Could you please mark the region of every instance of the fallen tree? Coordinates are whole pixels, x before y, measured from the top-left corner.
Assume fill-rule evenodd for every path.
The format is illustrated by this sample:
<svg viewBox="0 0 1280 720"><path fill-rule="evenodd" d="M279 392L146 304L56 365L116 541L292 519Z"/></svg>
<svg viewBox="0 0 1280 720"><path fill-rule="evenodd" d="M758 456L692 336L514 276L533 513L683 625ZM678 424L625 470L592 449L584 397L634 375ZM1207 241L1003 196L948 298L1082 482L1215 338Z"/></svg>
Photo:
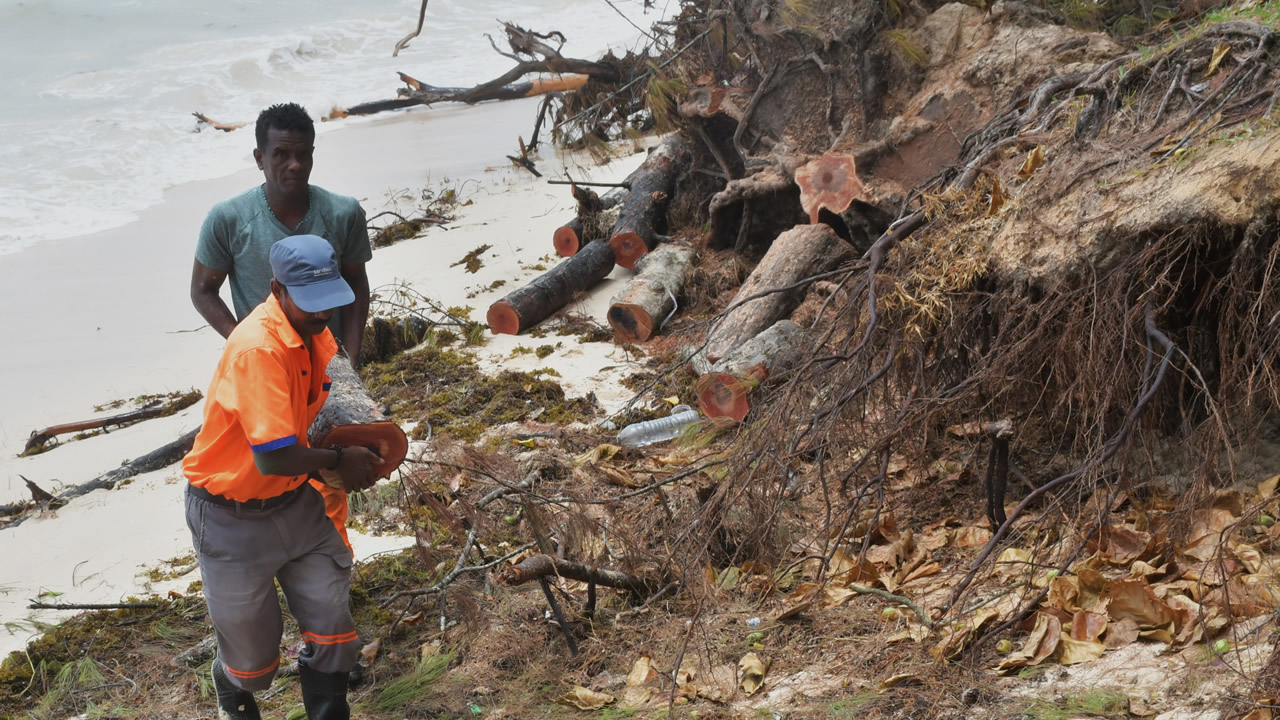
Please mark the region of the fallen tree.
<svg viewBox="0 0 1280 720"><path fill-rule="evenodd" d="M563 257L569 257L575 254L588 242L608 238L610 230L617 221L620 203L626 198L627 188L616 188L600 196L584 186L574 185L571 190L578 202L577 213L571 221L556 229L553 235L553 244L558 254Z"/></svg>
<svg viewBox="0 0 1280 720"><path fill-rule="evenodd" d="M371 398L347 357L339 353L329 364L327 373L332 383L328 399L308 431L309 442L312 447L349 446L363 446L373 450L380 457L374 475L386 479L403 462L408 452L408 439L398 423L386 419L377 403ZM325 483L332 487L342 489L344 485L337 473L321 469L320 474Z"/></svg>
<svg viewBox="0 0 1280 720"><path fill-rule="evenodd" d="M666 209L681 169L688 162L689 146L678 134L671 134L652 150L644 162L624 180L630 191L623 203L616 222L610 234L609 244L613 250L617 263L632 270L641 258L656 246L661 233L666 231Z"/></svg>
<svg viewBox="0 0 1280 720"><path fill-rule="evenodd" d="M696 393L700 410L708 417L726 417L741 422L751 410L747 396L753 388L795 360L801 350L804 332L799 326L784 318L749 340L733 348L728 355L700 372L696 385Z"/></svg>

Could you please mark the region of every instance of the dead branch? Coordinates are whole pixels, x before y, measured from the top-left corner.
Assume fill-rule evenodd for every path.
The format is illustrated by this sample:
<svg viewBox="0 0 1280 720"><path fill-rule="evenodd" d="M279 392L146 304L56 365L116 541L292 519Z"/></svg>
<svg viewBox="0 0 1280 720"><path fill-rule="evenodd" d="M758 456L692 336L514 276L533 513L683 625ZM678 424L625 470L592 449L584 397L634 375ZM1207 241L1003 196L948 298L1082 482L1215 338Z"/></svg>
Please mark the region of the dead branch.
<svg viewBox="0 0 1280 720"><path fill-rule="evenodd" d="M398 41L393 50L393 57L397 57L399 52L407 46L411 40L417 37L420 33L423 27L427 7L429 0L422 0L420 8L418 21L415 30Z"/></svg>
<svg viewBox="0 0 1280 720"><path fill-rule="evenodd" d="M115 415L56 425L32 431L24 447L24 455L41 446L58 435L94 429L101 429L105 431L108 427L125 425L157 417L170 415L191 405L198 401L202 395L194 392L164 403L157 401L139 409Z"/></svg>
<svg viewBox="0 0 1280 720"><path fill-rule="evenodd" d="M505 568L498 576L499 582L509 585L519 585L533 580L551 577L561 577L625 590L640 598L647 597L664 583L614 570L604 569L543 554L531 556L512 566Z"/></svg>

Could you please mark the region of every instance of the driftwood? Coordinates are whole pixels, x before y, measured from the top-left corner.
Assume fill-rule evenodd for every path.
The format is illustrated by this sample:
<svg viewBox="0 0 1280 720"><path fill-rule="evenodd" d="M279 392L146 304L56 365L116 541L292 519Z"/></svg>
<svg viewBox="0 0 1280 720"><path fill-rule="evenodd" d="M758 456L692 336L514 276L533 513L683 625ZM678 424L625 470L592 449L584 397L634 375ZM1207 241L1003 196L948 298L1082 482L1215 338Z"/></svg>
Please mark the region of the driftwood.
<svg viewBox="0 0 1280 720"><path fill-rule="evenodd" d="M637 266L638 273L612 300L607 316L617 338L626 342L644 342L654 335L676 308L676 302L694 254L693 248L687 245L670 243L663 245L645 256Z"/></svg>
<svg viewBox="0 0 1280 720"><path fill-rule="evenodd" d="M154 609L160 607L160 602L136 602L92 604L52 603L34 602L27 604L27 609L74 610L81 611L88 610L92 611L101 610L142 609Z"/></svg>
<svg viewBox="0 0 1280 720"><path fill-rule="evenodd" d="M645 597L659 587L660 583L648 580L638 576L561 559L549 555L541 554L528 557L516 565L505 568L499 575L498 581L507 585L516 585L542 578L561 577L626 590L639 597Z"/></svg>
<svg viewBox="0 0 1280 720"><path fill-rule="evenodd" d="M443 102L456 102L470 104L486 101L507 100L538 96L543 94L573 90L582 86L591 78L585 74L567 74L546 78L537 78L491 87L489 83L469 88L432 86L402 72L398 75L408 87L399 91L401 96L395 99L369 102L334 111L330 114L330 118L370 114L420 105L430 105Z"/></svg>
<svg viewBox="0 0 1280 720"><path fill-rule="evenodd" d="M677 134L672 134L651 151L650 155L625 181L631 190L622 206L618 219L610 234L609 244L613 250L617 264L632 270L643 255L654 248L666 224L666 208L681 168L688 165L690 153L687 143Z"/></svg>
<svg viewBox="0 0 1280 720"><path fill-rule="evenodd" d="M795 287L805 279L833 268L844 260L852 257L851 248L826 224L798 226L779 235L765 255L741 287L718 324L709 333L704 352L712 362L727 356L736 347L789 314L801 300L803 287Z"/></svg>
<svg viewBox="0 0 1280 720"><path fill-rule="evenodd" d="M714 364L697 379L696 393L700 410L708 417L728 417L740 422L745 418L751 408L747 396L751 389L788 364L794 357L805 331L789 319L779 321L748 341L733 349L730 354Z"/></svg>
<svg viewBox="0 0 1280 720"><path fill-rule="evenodd" d="M581 185L574 185L572 191L578 202L577 214L571 221L556 229L553 235L553 244L558 254L564 257L569 257L577 253L585 243L609 237L610 230L617 221L620 203L625 199L628 190L618 187L600 196Z"/></svg>
<svg viewBox="0 0 1280 720"><path fill-rule="evenodd" d="M189 395L164 403L157 403L135 410L110 416L56 425L33 431L26 442L23 453L25 454L42 445L57 435L94 429L104 429L108 427L128 424L172 413L194 404L200 397L194 392Z"/></svg>
<svg viewBox="0 0 1280 720"><path fill-rule="evenodd" d="M409 42L420 34L422 30L425 18L425 14L429 0L422 0L420 7L419 16L416 29L397 42L393 50L392 56L397 57L400 51L408 46Z"/></svg>
<svg viewBox="0 0 1280 720"><path fill-rule="evenodd" d="M334 357L326 371L332 383L328 399L307 433L311 447L343 446L366 446L381 458L375 470L378 477L388 477L403 461L408 451L408 439L398 424L385 418L377 404L370 397L346 356L341 354ZM344 489L340 476L330 470L321 470L319 474L328 486L338 489Z"/></svg>
<svg viewBox="0 0 1280 720"><path fill-rule="evenodd" d="M133 460L90 481L73 487L58 494L56 499L66 501L99 489L113 489L117 483L142 473L149 472L169 466L183 457L192 448L199 427L153 451ZM3 527L7 529L14 527L25 521L27 517L18 517Z"/></svg>
<svg viewBox="0 0 1280 720"><path fill-rule="evenodd" d="M609 243L592 241L576 254L566 259L528 284L491 305L485 318L493 334L518 334L531 327L566 305L577 292L587 289L608 275L615 265L614 253Z"/></svg>
<svg viewBox="0 0 1280 720"><path fill-rule="evenodd" d="M217 130L228 132L241 128L249 124L245 122L227 123L214 120L199 112L193 112L192 115L201 123L208 125Z"/></svg>

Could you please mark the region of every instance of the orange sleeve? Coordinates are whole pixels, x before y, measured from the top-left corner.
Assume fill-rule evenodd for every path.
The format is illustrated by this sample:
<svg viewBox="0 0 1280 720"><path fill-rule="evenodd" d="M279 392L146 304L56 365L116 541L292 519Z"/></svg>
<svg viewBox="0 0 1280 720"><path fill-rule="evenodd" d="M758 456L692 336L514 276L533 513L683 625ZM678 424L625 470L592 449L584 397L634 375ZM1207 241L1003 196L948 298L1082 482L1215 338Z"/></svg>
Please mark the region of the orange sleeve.
<svg viewBox="0 0 1280 720"><path fill-rule="evenodd" d="M258 347L244 351L231 360L223 381L219 384L216 401L238 420L254 453L262 453L297 444L299 430L295 425L290 394L292 379L281 357L267 348Z"/></svg>

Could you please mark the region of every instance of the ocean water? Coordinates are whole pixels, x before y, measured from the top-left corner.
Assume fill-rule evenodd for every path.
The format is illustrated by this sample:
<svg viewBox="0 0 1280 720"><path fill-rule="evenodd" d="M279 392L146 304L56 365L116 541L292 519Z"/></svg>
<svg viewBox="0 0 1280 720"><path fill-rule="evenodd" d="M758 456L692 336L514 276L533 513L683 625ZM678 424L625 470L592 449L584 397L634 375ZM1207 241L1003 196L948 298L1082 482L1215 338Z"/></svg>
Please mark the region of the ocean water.
<svg viewBox="0 0 1280 720"><path fill-rule="evenodd" d="M189 0L0 0L0 256L39 243L125 225L141 210L160 201L166 188L180 183L223 176L252 166L252 130L226 133L200 128L191 113L198 111L224 122L252 121L261 107L290 100L304 105L317 120L334 108L395 96L400 70L434 85L465 86L490 79L508 69L513 62L490 49L486 32L503 46L499 19L542 31L559 30L568 38L564 54L594 59L605 51L640 47L642 36L617 10L644 28L661 17L639 0L431 0L422 34L395 58L390 55L395 43L416 26L419 0L222 0L212 3ZM318 124L319 133L333 132L361 118Z"/></svg>

